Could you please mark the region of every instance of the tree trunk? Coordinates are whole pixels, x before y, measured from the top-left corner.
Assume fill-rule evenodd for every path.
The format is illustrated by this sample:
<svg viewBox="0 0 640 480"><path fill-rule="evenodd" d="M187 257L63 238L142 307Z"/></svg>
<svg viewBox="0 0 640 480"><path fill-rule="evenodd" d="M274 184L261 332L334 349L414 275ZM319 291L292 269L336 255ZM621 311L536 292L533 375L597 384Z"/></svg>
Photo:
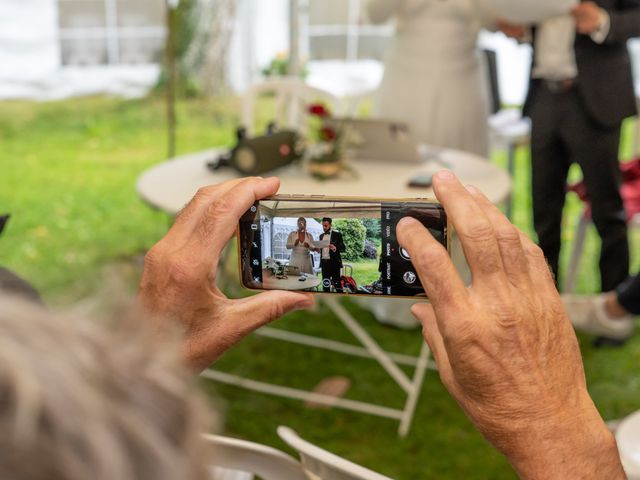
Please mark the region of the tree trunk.
<svg viewBox="0 0 640 480"><path fill-rule="evenodd" d="M185 67L193 73L204 93L210 95L221 93L228 87L227 62L227 56L233 32L238 0L199 0L198 16L195 37L188 50L185 60Z"/></svg>
<svg viewBox="0 0 640 480"><path fill-rule="evenodd" d="M165 67L167 79L166 90L166 112L167 134L167 158L172 158L176 152L176 117L175 108L177 81L176 48L176 9L172 7L170 1L166 6L166 16L167 36L165 50Z"/></svg>

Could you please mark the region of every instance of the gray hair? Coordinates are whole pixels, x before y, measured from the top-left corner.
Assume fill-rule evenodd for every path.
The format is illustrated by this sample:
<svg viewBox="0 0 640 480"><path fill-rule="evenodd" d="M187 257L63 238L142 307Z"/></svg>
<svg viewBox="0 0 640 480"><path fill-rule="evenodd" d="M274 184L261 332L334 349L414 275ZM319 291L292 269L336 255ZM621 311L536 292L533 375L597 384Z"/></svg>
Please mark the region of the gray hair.
<svg viewBox="0 0 640 480"><path fill-rule="evenodd" d="M0 444L0 477L15 480L148 480L191 480L208 478L204 463L205 446L198 434L212 428L211 417L203 399L194 387L195 378L181 362L179 346L173 337L171 341L125 322L117 322L118 328L106 328L98 322L52 315L35 306L4 297L0 299ZM137 317L137 324L147 324Z"/></svg>

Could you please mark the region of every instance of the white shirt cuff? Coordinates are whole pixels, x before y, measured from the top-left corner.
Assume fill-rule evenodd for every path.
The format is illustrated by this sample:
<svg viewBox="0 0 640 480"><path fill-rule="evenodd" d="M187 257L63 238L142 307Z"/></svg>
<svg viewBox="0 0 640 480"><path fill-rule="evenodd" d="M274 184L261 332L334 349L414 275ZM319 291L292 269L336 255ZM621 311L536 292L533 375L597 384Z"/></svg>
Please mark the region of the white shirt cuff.
<svg viewBox="0 0 640 480"><path fill-rule="evenodd" d="M610 31L610 17L607 11L601 8L601 18L600 25L597 30L593 32L590 36L593 41L598 44L602 44L606 39Z"/></svg>

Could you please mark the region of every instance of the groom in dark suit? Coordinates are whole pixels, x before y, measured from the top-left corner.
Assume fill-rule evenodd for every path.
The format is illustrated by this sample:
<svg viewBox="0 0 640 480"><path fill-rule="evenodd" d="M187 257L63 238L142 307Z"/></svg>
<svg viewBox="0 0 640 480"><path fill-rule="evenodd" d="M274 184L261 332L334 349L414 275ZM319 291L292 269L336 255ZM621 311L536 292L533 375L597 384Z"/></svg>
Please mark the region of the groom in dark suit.
<svg viewBox="0 0 640 480"><path fill-rule="evenodd" d="M325 238L329 238L330 242L329 246L321 249L321 266L323 282L323 288L324 292L329 292L332 284L338 293L344 292L340 280L341 277L340 273L343 265L341 255L346 249L341 233L332 229L332 218L324 217L322 222L324 233L320 235L320 241L324 240Z"/></svg>
<svg viewBox="0 0 640 480"><path fill-rule="evenodd" d="M557 278L561 238L561 224L567 176L571 163L581 166L592 209L592 218L602 241L600 264L602 291L614 290L628 275L629 255L625 212L620 194L621 178L618 161L621 124L624 119L637 113L627 40L640 34L640 0L598 0L582 2L573 8L570 15L549 19L536 26L532 31L534 52L529 92L523 112L532 119L532 182L534 225L542 248Z"/></svg>

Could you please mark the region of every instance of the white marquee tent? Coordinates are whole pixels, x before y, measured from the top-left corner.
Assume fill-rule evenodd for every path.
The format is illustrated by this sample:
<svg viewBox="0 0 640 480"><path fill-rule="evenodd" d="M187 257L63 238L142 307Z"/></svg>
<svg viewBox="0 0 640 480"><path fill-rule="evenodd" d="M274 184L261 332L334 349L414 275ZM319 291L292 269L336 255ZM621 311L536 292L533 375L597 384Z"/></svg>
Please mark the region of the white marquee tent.
<svg viewBox="0 0 640 480"><path fill-rule="evenodd" d="M161 10L165 0L86 0L80 3L69 0L0 0L0 98L30 98L43 100L100 93L128 96L144 95L155 82L159 71L157 50L162 48L164 33ZM229 70L232 84L239 93L256 79L261 68L279 53L289 50L289 14L290 0L237 0L238 4L234 35L229 52ZM371 87L378 83L382 72L379 61L351 57L354 50L349 35L358 35L360 24L357 15L343 18L325 18L332 10L313 8L323 15L299 30L299 42L303 55L309 55L314 47L324 54L334 41L336 31L345 31L347 48L344 59L308 58L309 83L339 93L347 80ZM502 35L484 32L480 44L495 49L498 55L502 99L507 103L517 104L522 102L526 88L530 49L507 39ZM635 62L636 77L640 79L640 42L636 41L630 45ZM91 19L80 5L92 4L103 11L99 20ZM359 45L369 51L380 50L379 39L368 45L364 41L371 36L363 33ZM98 41L105 43L103 57L100 61L91 60ZM348 5L361 5L365 0L351 0ZM71 9L80 10L71 19L67 18ZM315 0L296 0L303 4Z"/></svg>
<svg viewBox="0 0 640 480"><path fill-rule="evenodd" d="M163 6L165 0L130 0L126 3L116 0L87 0L81 3L70 0L0 0L0 98L26 98L45 100L102 93L131 97L144 95L156 83L160 70L159 63L165 34ZM229 52L229 69L232 86L239 91L244 90L266 64L280 52L288 49L288 0L238 0L238 14L234 28L234 35Z"/></svg>

